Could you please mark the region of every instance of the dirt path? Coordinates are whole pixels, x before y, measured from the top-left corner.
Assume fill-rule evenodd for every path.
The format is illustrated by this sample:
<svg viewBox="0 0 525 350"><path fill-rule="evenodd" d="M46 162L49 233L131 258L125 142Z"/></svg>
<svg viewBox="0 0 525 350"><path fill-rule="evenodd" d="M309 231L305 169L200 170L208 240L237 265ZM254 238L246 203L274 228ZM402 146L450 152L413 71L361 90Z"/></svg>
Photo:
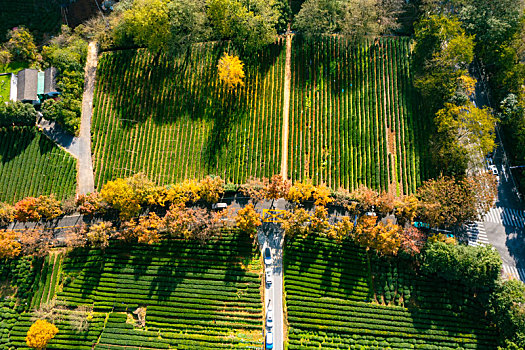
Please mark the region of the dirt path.
<svg viewBox="0 0 525 350"><path fill-rule="evenodd" d="M91 126L96 69L98 61L98 50L96 42L90 42L89 44L85 70L85 83L82 103L81 126L80 124L78 170L77 181L77 194L86 194L94 191L94 179L92 159L91 148Z"/></svg>
<svg viewBox="0 0 525 350"><path fill-rule="evenodd" d="M285 70L284 93L283 109L282 142L282 151L281 170L281 174L284 179L288 178L287 177L288 169L288 145L289 123L290 90L291 72L291 53L292 35L287 33L286 40L286 57Z"/></svg>

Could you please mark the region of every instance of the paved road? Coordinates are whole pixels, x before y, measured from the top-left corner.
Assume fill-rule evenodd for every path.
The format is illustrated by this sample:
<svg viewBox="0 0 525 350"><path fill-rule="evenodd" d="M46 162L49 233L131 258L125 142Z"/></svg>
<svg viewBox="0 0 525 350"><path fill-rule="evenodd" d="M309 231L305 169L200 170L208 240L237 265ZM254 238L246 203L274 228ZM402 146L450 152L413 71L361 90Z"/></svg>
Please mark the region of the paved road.
<svg viewBox="0 0 525 350"><path fill-rule="evenodd" d="M496 248L500 254L503 262L503 274L507 277L511 276L525 281L525 217L524 204L520 199L509 169L504 149L498 134L496 138L497 147L494 154L493 160L498 170L500 181L498 185L498 197L495 207L469 228L470 237L469 244L473 245L481 243L490 244ZM479 108L490 104L482 80L478 75L478 83L476 87L476 103Z"/></svg>
<svg viewBox="0 0 525 350"><path fill-rule="evenodd" d="M77 159L79 158L80 150L80 141L78 137L75 137L62 129L62 127L54 121L47 120L42 117L40 117L37 122L37 126L41 128L43 133L49 138L62 148L67 152Z"/></svg>
<svg viewBox="0 0 525 350"><path fill-rule="evenodd" d="M272 255L272 264L265 268L271 268L273 281L271 285L265 284L265 317L266 311L270 304L273 309L273 325L272 329L274 336L274 349L279 350L284 350L284 323L283 300L283 265L282 261L283 247L283 241L284 237L282 228L276 223L265 222L258 230L258 237L261 255L266 247L270 247ZM259 203L256 207L259 212L265 209L277 209L281 210L286 209L287 202L281 199L276 201L266 201ZM266 332L271 329L265 327Z"/></svg>

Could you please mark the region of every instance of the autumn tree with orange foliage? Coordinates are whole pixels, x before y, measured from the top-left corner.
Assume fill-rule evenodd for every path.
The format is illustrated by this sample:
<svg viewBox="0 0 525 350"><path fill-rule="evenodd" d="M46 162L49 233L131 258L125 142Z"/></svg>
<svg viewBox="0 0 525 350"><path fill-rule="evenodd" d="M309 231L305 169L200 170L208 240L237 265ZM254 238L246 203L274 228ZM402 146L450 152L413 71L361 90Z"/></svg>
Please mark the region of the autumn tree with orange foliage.
<svg viewBox="0 0 525 350"><path fill-rule="evenodd" d="M368 249L372 248L382 255L396 255L401 247L402 239L402 229L400 226L396 225L389 221L385 224L381 222L377 223L377 217L365 215L360 218L359 219L354 232L354 239L360 244Z"/></svg>
<svg viewBox="0 0 525 350"><path fill-rule="evenodd" d="M148 216L140 217L139 221L134 230L137 237L139 243L153 244L159 242L161 237L159 233L159 227L162 220L154 213L149 213Z"/></svg>
<svg viewBox="0 0 525 350"><path fill-rule="evenodd" d="M225 52L219 61L218 66L218 70L219 78L225 85L227 89L231 90L244 85L244 80L245 76L244 69L244 63L240 60L238 56L230 55Z"/></svg>
<svg viewBox="0 0 525 350"><path fill-rule="evenodd" d="M19 255L21 251L21 244L17 240L19 235L15 231L5 230L0 230L0 259L9 258L13 258Z"/></svg>
<svg viewBox="0 0 525 350"><path fill-rule="evenodd" d="M0 203L0 226L8 225L8 224L14 220L15 216L15 207L7 203L1 202Z"/></svg>
<svg viewBox="0 0 525 350"><path fill-rule="evenodd" d="M56 200L54 196L50 195L51 196L39 196L38 198L32 197L26 197L15 204L15 219L22 222L31 221L38 221L42 219L53 219L63 214L61 207L60 201Z"/></svg>
<svg viewBox="0 0 525 350"><path fill-rule="evenodd" d="M22 248L22 255L31 255L35 256L40 257L47 255L51 246L53 235L49 230L44 230L38 227L33 228L27 228L19 232L19 240L21 244Z"/></svg>
<svg viewBox="0 0 525 350"><path fill-rule="evenodd" d="M249 197L252 202L256 204L267 197L267 192L269 181L267 178L258 179L251 176L245 184L241 185L240 190L242 194Z"/></svg>
<svg viewBox="0 0 525 350"><path fill-rule="evenodd" d="M31 326L28 331L25 339L28 346L31 348L39 350L45 349L49 341L54 338L59 331L57 327L50 323L45 320L37 320Z"/></svg>
<svg viewBox="0 0 525 350"><path fill-rule="evenodd" d="M287 198L288 194L291 184L289 180L285 180L280 174L275 174L277 175L273 175L267 188L267 199L271 200L275 200L281 198Z"/></svg>
<svg viewBox="0 0 525 350"><path fill-rule="evenodd" d="M252 238L256 236L257 231L257 227L262 225L261 219L261 215L255 211L254 205L250 203L246 206L238 211L235 219L237 227L239 227L241 231L248 233Z"/></svg>

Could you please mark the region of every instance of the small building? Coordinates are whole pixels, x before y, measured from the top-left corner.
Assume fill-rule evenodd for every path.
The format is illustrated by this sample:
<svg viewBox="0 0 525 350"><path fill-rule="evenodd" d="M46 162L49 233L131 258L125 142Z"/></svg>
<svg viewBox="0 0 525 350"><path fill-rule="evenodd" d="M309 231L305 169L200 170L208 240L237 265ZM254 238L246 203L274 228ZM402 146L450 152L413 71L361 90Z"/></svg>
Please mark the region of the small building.
<svg viewBox="0 0 525 350"><path fill-rule="evenodd" d="M33 69L24 69L18 72L16 85L17 89L16 100L35 105L39 104L44 100L49 97L57 95L56 86L56 81L57 71L55 67L49 67L44 72Z"/></svg>
<svg viewBox="0 0 525 350"><path fill-rule="evenodd" d="M25 103L38 104L40 101L37 95L38 85L38 70L34 69L22 69L17 75L17 100Z"/></svg>

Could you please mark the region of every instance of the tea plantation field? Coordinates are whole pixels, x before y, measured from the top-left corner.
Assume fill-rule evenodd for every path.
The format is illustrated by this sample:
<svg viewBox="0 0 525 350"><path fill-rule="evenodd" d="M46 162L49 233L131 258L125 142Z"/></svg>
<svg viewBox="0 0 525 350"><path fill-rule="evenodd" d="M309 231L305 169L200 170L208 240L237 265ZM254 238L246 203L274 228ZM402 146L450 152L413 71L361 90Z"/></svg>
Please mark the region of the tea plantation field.
<svg viewBox="0 0 525 350"><path fill-rule="evenodd" d="M63 199L74 195L76 187L76 160L57 146L45 136L32 127L5 127L0 129L0 201L13 203L27 196L35 196L51 194L55 194L58 199Z"/></svg>
<svg viewBox="0 0 525 350"><path fill-rule="evenodd" d="M226 233L220 240L203 245L194 241L175 241L152 246L111 246L103 252L99 250L75 250L65 256L53 255L47 260L36 279L35 292L31 304L35 308L56 296L59 305L68 307L56 324L60 331L46 349L93 349L115 349L116 344L131 349L146 347L161 349L180 349L261 348L263 326L261 284L262 266L258 255L249 238ZM31 323L31 313L24 313L12 328L8 339L16 349L25 349L25 335ZM72 329L68 316L80 305L92 307L88 330L79 332ZM143 325L138 317L138 307L145 311Z"/></svg>
<svg viewBox="0 0 525 350"><path fill-rule="evenodd" d="M368 259L365 250L348 243L341 246L326 238L295 239L286 246L284 254L284 268L287 316L289 325L289 349L488 349L496 349L496 334L488 325L483 315L483 309L473 296L467 294L462 287L418 275L399 260L388 261L377 258Z"/></svg>
<svg viewBox="0 0 525 350"><path fill-rule="evenodd" d="M229 50L227 44L211 43L195 45L189 57L175 59L164 56L155 57L144 50L132 50L103 53L98 65L92 130L96 187L117 177L125 177L141 171L147 174L149 178L163 184L173 183L189 178L201 178L209 174L219 175L226 180L236 183L244 183L249 176L268 177L280 172L282 108L285 52L282 43L278 42L256 56L241 57L245 64L245 85L234 92L226 92L218 80L217 67L218 61L224 52Z"/></svg>
<svg viewBox="0 0 525 350"><path fill-rule="evenodd" d="M292 51L292 70L289 144L289 176L292 180L313 179L316 183L324 182L333 188L342 187L351 190L362 184L375 189L389 191L399 194L415 192L416 187L429 176L427 149L424 136L428 131L428 120L418 110L410 69L409 38L381 38L355 45L341 37L329 37L308 42L294 36Z"/></svg>

